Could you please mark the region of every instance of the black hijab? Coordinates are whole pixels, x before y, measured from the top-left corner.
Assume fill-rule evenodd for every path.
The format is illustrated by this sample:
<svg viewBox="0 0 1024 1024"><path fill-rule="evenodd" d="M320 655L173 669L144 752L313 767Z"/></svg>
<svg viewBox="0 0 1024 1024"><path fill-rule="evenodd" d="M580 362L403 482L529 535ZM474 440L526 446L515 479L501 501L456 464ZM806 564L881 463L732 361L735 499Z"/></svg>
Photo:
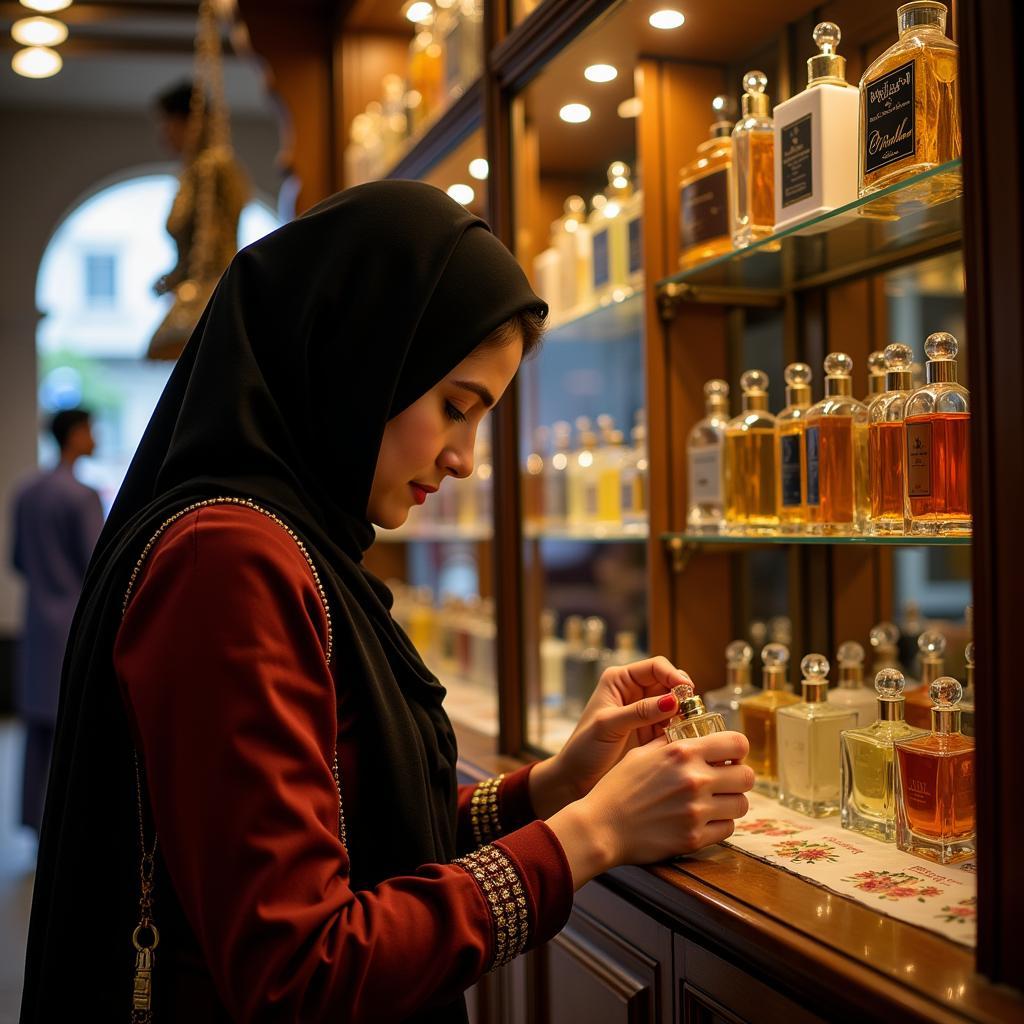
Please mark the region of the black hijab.
<svg viewBox="0 0 1024 1024"><path fill-rule="evenodd" d="M27 955L22 1022L49 1022L89 1008L108 1021L128 1017L133 955L130 939L138 908L138 828L131 740L113 669L113 647L129 575L146 542L167 518L196 500L229 495L251 498L284 518L306 544L327 586L334 627L334 676L352 691L360 720L360 774L373 779L374 800L361 802L360 820L347 823L353 885L361 889L429 862L447 862L455 854L455 739L441 702L445 692L390 616L391 593L359 564L374 535L365 512L385 424L443 378L490 332L518 312L544 309L515 260L484 224L431 185L394 181L372 183L338 194L237 254L224 275L167 384L106 523L88 572L65 656L56 738L40 842ZM166 876L158 873L155 918L173 899ZM453 1006L450 1015L430 1019L460 1019L465 1011ZM160 997L159 972L160 950L153 990Z"/></svg>

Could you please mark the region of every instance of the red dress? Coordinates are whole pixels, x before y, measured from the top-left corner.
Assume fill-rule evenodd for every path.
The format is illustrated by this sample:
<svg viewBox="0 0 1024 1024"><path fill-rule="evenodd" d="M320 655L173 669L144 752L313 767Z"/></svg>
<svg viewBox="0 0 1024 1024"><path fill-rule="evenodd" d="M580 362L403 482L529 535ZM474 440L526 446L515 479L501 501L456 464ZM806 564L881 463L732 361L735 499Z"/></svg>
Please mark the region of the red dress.
<svg viewBox="0 0 1024 1024"><path fill-rule="evenodd" d="M336 739L344 807L357 798L359 773L351 737L359 723L346 714L346 679L333 679L326 655L328 619L310 567L295 542L279 524L253 509L221 504L191 512L168 528L151 552L137 581L115 644L115 668L145 773L162 859L196 946L177 954L177 986L177 1017L202 1020L202 990L211 991L232 1019L246 1021L396 1021L454 998L493 966L553 936L567 920L573 893L570 869L554 833L533 814L528 791L528 768L459 791L459 861L430 865L361 892L350 888L348 852L338 837L338 798L332 767ZM161 954L159 949L154 985L160 984Z"/></svg>

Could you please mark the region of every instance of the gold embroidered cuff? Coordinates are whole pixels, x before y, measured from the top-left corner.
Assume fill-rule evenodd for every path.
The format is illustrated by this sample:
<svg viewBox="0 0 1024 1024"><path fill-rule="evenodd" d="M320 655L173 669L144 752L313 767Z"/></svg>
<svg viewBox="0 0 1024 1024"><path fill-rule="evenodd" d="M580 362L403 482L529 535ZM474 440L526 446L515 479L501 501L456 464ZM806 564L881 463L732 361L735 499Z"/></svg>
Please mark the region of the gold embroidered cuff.
<svg viewBox="0 0 1024 1024"><path fill-rule="evenodd" d="M470 873L481 889L491 914L494 957L489 970L493 970L509 962L525 950L529 936L529 913L525 891L518 872L509 857L495 845L485 845L473 853L452 861Z"/></svg>
<svg viewBox="0 0 1024 1024"><path fill-rule="evenodd" d="M499 812L498 796L500 786L505 776L504 774L485 780L476 786L471 797L470 815L474 839L480 847L503 835Z"/></svg>

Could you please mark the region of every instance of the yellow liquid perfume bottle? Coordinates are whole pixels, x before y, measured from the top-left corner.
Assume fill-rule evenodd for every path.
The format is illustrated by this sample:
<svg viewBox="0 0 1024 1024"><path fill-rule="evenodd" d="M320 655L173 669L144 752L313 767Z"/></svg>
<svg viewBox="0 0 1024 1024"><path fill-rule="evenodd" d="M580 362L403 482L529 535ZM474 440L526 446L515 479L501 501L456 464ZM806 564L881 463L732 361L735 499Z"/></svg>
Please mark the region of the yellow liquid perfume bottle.
<svg viewBox="0 0 1024 1024"><path fill-rule="evenodd" d="M838 686L828 692L827 698L830 704L852 711L856 716L856 727L866 726L873 720L876 708L876 700L874 692L864 686L863 679L864 674L863 665L865 654L863 646L855 641L847 641L840 645L837 651L837 661L839 668Z"/></svg>
<svg viewBox="0 0 1024 1024"><path fill-rule="evenodd" d="M783 644L767 643L760 652L763 665L762 691L740 701L739 711L741 727L749 742L749 752L745 762L755 771L755 790L770 796L776 796L778 788L776 716L779 709L799 702L800 698L788 691L786 675L790 652Z"/></svg>
<svg viewBox="0 0 1024 1024"><path fill-rule="evenodd" d="M886 372L884 390L874 398L868 408L868 482L869 502L867 532L873 535L900 535L904 533L905 520L904 473L905 446L904 435L904 416L906 401L911 392L911 377L912 351L908 345L893 343L885 349Z"/></svg>
<svg viewBox="0 0 1024 1024"><path fill-rule="evenodd" d="M920 0L902 5L897 12L899 40L868 67L860 81L859 195L867 195L961 156L961 127L958 88L958 46L945 35L947 8L934 0ZM913 196L901 196L925 204L946 201L963 191L958 170L930 177L912 186Z"/></svg>
<svg viewBox="0 0 1024 1024"><path fill-rule="evenodd" d="M975 643L972 639L966 646L964 650L967 685L964 690L961 703L962 717L962 731L965 736L974 737L975 733Z"/></svg>
<svg viewBox="0 0 1024 1024"><path fill-rule="evenodd" d="M589 307L593 299L590 228L587 222L586 203L580 195L571 195L565 200L563 216L552 226L552 246L559 254L558 266L561 276L560 299L565 315L573 315Z"/></svg>
<svg viewBox="0 0 1024 1024"><path fill-rule="evenodd" d="M867 433L867 408L852 396L852 359L844 352L829 353L824 362L825 376L825 398L810 408L804 417L807 490L808 529L811 533L834 535L855 535L861 532L866 519Z"/></svg>
<svg viewBox="0 0 1024 1024"><path fill-rule="evenodd" d="M597 494L597 508L596 521L607 524L621 524L623 515L621 500L622 496L621 476L626 456L623 433L609 423L603 430L603 445L598 449L596 458Z"/></svg>
<svg viewBox="0 0 1024 1024"><path fill-rule="evenodd" d="M896 789L897 824L896 841L899 849L944 864L953 863L973 857L976 852L976 804L974 771L975 749L974 740L962 735L959 702L963 693L959 682L951 677L940 677L931 684L931 733L917 738L897 741L894 748L897 762Z"/></svg>
<svg viewBox="0 0 1024 1024"><path fill-rule="evenodd" d="M900 669L899 652L900 630L895 624L883 621L875 625L869 632L869 641L874 653L873 658L873 670L876 674L884 668L891 668Z"/></svg>
<svg viewBox="0 0 1024 1024"><path fill-rule="evenodd" d="M741 117L732 132L734 169L730 211L732 241L735 248L742 248L771 234L774 228L775 214L774 179L774 129L769 96L765 92L767 77L762 71L752 70L745 74Z"/></svg>
<svg viewBox="0 0 1024 1024"><path fill-rule="evenodd" d="M840 733L856 725L856 714L850 709L834 705L827 700L829 663L822 654L809 654L800 662L804 677L802 685L803 701L779 709L776 723L778 744L778 795L781 805L813 817L824 817L838 812L840 797Z"/></svg>
<svg viewBox="0 0 1024 1024"><path fill-rule="evenodd" d="M753 653L751 646L743 640L734 640L725 648L726 668L726 682L725 686L706 692L702 697L708 710L720 713L725 721L727 729L741 731L739 709L741 701L760 692L751 684L751 664Z"/></svg>
<svg viewBox="0 0 1024 1024"><path fill-rule="evenodd" d="M647 523L648 517L647 484L648 461L647 452L645 412L641 409L636 412L636 423L631 432L632 446L625 455L621 476L621 503L623 524L628 527L635 527Z"/></svg>
<svg viewBox="0 0 1024 1024"><path fill-rule="evenodd" d="M725 433L724 487L726 531L741 534L771 534L778 530L776 426L776 419L768 410L768 376L762 370L748 370L742 375L743 411L728 424Z"/></svg>
<svg viewBox="0 0 1024 1024"><path fill-rule="evenodd" d="M919 635L917 643L920 654L921 674L920 685L915 686L907 696L906 709L906 719L910 724L920 728L927 728L930 722L930 712L932 705L929 689L931 683L944 674L945 668L944 656L946 647L945 636L936 630L927 630Z"/></svg>
<svg viewBox="0 0 1024 1024"><path fill-rule="evenodd" d="M927 735L927 731L912 727L904 719L904 676L895 668L885 668L877 674L875 684L877 696L877 720L869 725L845 731L841 735L842 753L841 776L841 823L843 827L885 842L895 842L896 824L894 743L898 740L911 739Z"/></svg>
<svg viewBox="0 0 1024 1024"><path fill-rule="evenodd" d="M969 436L970 417L968 392L957 380L957 341L950 333L938 332L929 336L925 343L927 362L927 384L907 398L905 410L906 470L906 515L910 533L916 535L970 535L972 522L970 501Z"/></svg>
<svg viewBox="0 0 1024 1024"><path fill-rule="evenodd" d="M732 121L718 120L710 126L710 137L698 146L696 159L681 169L679 182L680 224L680 246L679 267L685 269L731 251L733 247L730 227L729 210L733 164ZM715 112L725 110L726 97L715 97L714 106Z"/></svg>
<svg viewBox="0 0 1024 1024"><path fill-rule="evenodd" d="M613 279L618 289L634 289L642 284L643 274L642 216L643 202L643 192L636 187L632 171L629 165L622 161L615 161L609 166L608 173L609 184L608 191L609 200L617 205L619 209L613 253Z"/></svg>
<svg viewBox="0 0 1024 1024"><path fill-rule="evenodd" d="M591 420L587 417L578 417L576 422L578 446L570 458L568 469L568 526L582 526L592 519L588 505L588 493L587 488L591 478L598 440L598 436L591 428ZM597 512L595 502L593 512ZM596 487L593 496L596 498Z"/></svg>
<svg viewBox="0 0 1024 1024"><path fill-rule="evenodd" d="M806 493L806 466L804 456L804 418L811 405L811 367L804 363L791 363L785 371L787 405L777 416L779 478L778 491L778 513L781 532L801 532L805 527L807 516Z"/></svg>
<svg viewBox="0 0 1024 1024"><path fill-rule="evenodd" d="M724 380L714 379L704 383L705 415L691 430L687 440L688 478L687 531L694 533L719 533L724 522L724 450L725 434L728 423L728 406L729 386Z"/></svg>
<svg viewBox="0 0 1024 1024"><path fill-rule="evenodd" d="M679 702L679 713L669 720L665 728L665 734L669 742L675 742L686 739L694 739L714 733L726 731L726 726L722 715L706 709L701 697L694 695L693 684L688 682L673 687L672 692Z"/></svg>

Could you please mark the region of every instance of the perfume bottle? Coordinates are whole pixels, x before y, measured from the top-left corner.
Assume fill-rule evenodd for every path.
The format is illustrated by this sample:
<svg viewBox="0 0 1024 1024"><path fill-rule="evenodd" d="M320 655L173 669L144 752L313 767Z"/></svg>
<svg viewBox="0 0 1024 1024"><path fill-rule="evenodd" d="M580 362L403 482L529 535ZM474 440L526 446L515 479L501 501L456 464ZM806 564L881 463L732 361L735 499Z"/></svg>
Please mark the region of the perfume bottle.
<svg viewBox="0 0 1024 1024"><path fill-rule="evenodd" d="M566 525L568 518L568 470L572 453L570 449L571 439L571 425L565 421L557 421L552 428L552 453L543 474L544 516L545 525L555 528Z"/></svg>
<svg viewBox="0 0 1024 1024"><path fill-rule="evenodd" d="M946 5L930 0L920 0L902 5L897 12L899 40L868 67L860 81L859 195L867 195L961 156L961 130L958 88L958 46L946 36ZM913 200L918 203L942 202L962 192L960 173L956 170L928 178L912 186Z"/></svg>
<svg viewBox="0 0 1024 1024"><path fill-rule="evenodd" d="M778 491L779 506L778 511L780 529L784 532L799 532L803 530L807 517L806 494L806 466L804 456L804 418L811 405L811 369L806 363L792 363L785 369L786 393L786 406L777 417L779 478Z"/></svg>
<svg viewBox="0 0 1024 1024"><path fill-rule="evenodd" d="M522 503L525 522L539 526L543 523L545 515L544 508L544 474L546 468L544 454L547 447L549 431L547 427L540 426L535 429L533 437L533 449L528 455L524 463L521 476L522 484Z"/></svg>
<svg viewBox="0 0 1024 1024"><path fill-rule="evenodd" d="M902 535L905 527L904 466L904 416L906 401L910 394L912 351L908 345L896 343L887 346L884 353L887 369L883 391L872 400L868 410L868 471L869 515L867 532L873 535Z"/></svg>
<svg viewBox="0 0 1024 1024"><path fill-rule="evenodd" d="M724 488L726 531L742 534L763 534L777 532L779 521L776 496L777 488L776 419L768 410L768 376L762 370L748 370L742 375L743 411L729 422L725 432Z"/></svg>
<svg viewBox="0 0 1024 1024"><path fill-rule="evenodd" d="M565 701L566 713L572 717L579 717L594 691L600 676L600 663L604 655L605 622L597 616L587 618L583 625L583 642L580 650L567 653L565 668Z"/></svg>
<svg viewBox="0 0 1024 1024"><path fill-rule="evenodd" d="M598 436L591 428L591 421L586 417L578 417L576 422L578 446L569 461L568 474L568 526L573 527L580 527L592 521L596 511L596 487L592 487L592 473Z"/></svg>
<svg viewBox="0 0 1024 1024"><path fill-rule="evenodd" d="M899 628L893 623L883 621L875 625L869 632L869 640L874 653L873 670L876 674L883 669L888 668L901 669L899 658L899 645L901 636Z"/></svg>
<svg viewBox="0 0 1024 1024"><path fill-rule="evenodd" d="M836 53L841 37L839 26L824 21L815 27L812 37L820 52L807 60L808 88L774 107L775 140L774 149L775 231L781 231L857 200L856 147L859 101L858 90L845 79L845 58ZM831 218L827 223L810 226L810 233L838 223Z"/></svg>
<svg viewBox="0 0 1024 1024"><path fill-rule="evenodd" d="M886 842L894 842L896 830L894 744L896 740L913 739L927 735L927 731L911 727L904 719L904 677L897 669L885 668L877 674L875 682L877 697L877 720L866 726L845 731L841 735L842 754L841 773L841 823L843 827Z"/></svg>
<svg viewBox="0 0 1024 1024"><path fill-rule="evenodd" d="M749 644L742 640L734 640L725 648L726 668L726 682L725 686L706 692L703 696L704 703L710 711L720 713L726 722L725 727L730 730L741 731L741 726L739 710L741 701L760 692L751 683L751 664L753 652Z"/></svg>
<svg viewBox="0 0 1024 1024"><path fill-rule="evenodd" d="M560 298L565 315L575 314L592 304L591 232L587 219L585 199L578 195L571 195L564 201L563 214L553 226L552 246L559 254L559 268L561 275Z"/></svg>
<svg viewBox="0 0 1024 1024"><path fill-rule="evenodd" d="M946 645L945 636L936 630L928 630L921 633L917 641L920 654L921 676L920 685L914 687L907 697L906 710L906 719L912 725L922 728L927 728L930 722L930 712L932 705L930 690L930 684L943 675L945 670L944 656Z"/></svg>
<svg viewBox="0 0 1024 1024"><path fill-rule="evenodd" d="M621 495L622 521L625 527L647 524L648 514L647 483L648 463L645 414L641 408L636 415L636 423L631 432L632 446L625 455L621 472Z"/></svg>
<svg viewBox="0 0 1024 1024"><path fill-rule="evenodd" d="M589 223L591 231L593 292L595 301L602 304L614 298L621 298L627 285L629 274L629 232L627 220L630 216L636 221L634 232L639 233L642 198L634 195L629 166L617 160L608 167L608 186L605 192L593 197ZM642 243L637 233L636 255L639 260L642 250ZM642 264L637 270L638 275L642 269Z"/></svg>
<svg viewBox="0 0 1024 1024"><path fill-rule="evenodd" d="M886 390L886 376L888 369L885 352L881 350L875 350L870 353L867 360L868 380L868 393L863 403L869 406L872 400Z"/></svg>
<svg viewBox="0 0 1024 1024"><path fill-rule="evenodd" d="M723 715L707 710L701 697L694 694L693 684L688 682L673 687L672 691L679 703L678 714L671 718L665 728L665 734L669 742L696 738L727 730Z"/></svg>
<svg viewBox="0 0 1024 1024"><path fill-rule="evenodd" d="M852 359L844 352L829 353L824 362L826 375L824 399L812 406L805 416L805 433L807 488L808 530L814 534L853 535L861 532L866 516L867 408L852 396Z"/></svg>
<svg viewBox="0 0 1024 1024"><path fill-rule="evenodd" d="M837 661L839 668L838 686L828 692L827 698L830 704L855 712L856 718L855 727L865 727L873 720L876 708L875 694L863 685L863 665L865 654L862 645L854 641L847 641L840 645L837 652Z"/></svg>
<svg viewBox="0 0 1024 1024"><path fill-rule="evenodd" d="M951 334L940 332L929 336L925 343L927 361L927 384L906 399L905 414L906 462L906 513L910 534L970 534L971 528L969 465L969 399L967 390L957 382L957 341Z"/></svg>
<svg viewBox="0 0 1024 1024"><path fill-rule="evenodd" d="M418 29L409 49L410 127L413 133L420 131L442 105L444 94L444 51L435 31L435 12L426 20L418 23Z"/></svg>
<svg viewBox="0 0 1024 1024"><path fill-rule="evenodd" d="M730 223L733 246L740 249L772 234L775 217L774 178L774 133L769 96L765 92L768 77L761 71L753 70L746 73L743 80L742 115L732 132L734 169L730 207Z"/></svg>
<svg viewBox="0 0 1024 1024"><path fill-rule="evenodd" d="M688 472L688 490L687 531L695 533L719 533L722 527L724 510L723 487L723 453L725 433L728 422L728 404L729 386L724 380L712 379L704 385L706 415L691 430L687 440Z"/></svg>
<svg viewBox="0 0 1024 1024"><path fill-rule="evenodd" d="M613 250L613 282L617 288L636 288L642 283L643 271L642 219L643 197L642 190L637 189L630 166L623 161L615 161L609 166L608 173L609 185L607 194L610 202L616 204L618 208ZM606 215L610 215L606 206Z"/></svg>
<svg viewBox="0 0 1024 1024"><path fill-rule="evenodd" d="M961 702L962 716L961 720L963 735L974 738L975 732L975 643L972 639L967 644L964 652L967 683Z"/></svg>
<svg viewBox="0 0 1024 1024"><path fill-rule="evenodd" d="M813 817L824 817L838 812L840 793L840 733L856 725L856 715L851 709L834 705L827 701L829 663L822 654L809 654L802 659L801 667L804 677L802 685L802 701L779 709L777 719L778 765L778 797L783 806Z"/></svg>
<svg viewBox="0 0 1024 1024"><path fill-rule="evenodd" d="M786 675L790 652L783 644L770 643L763 646L761 657L763 665L762 692L741 700L739 709L741 729L749 741L749 752L745 762L756 772L755 790L770 796L776 796L778 788L776 725L776 713L782 708L799 702L800 698L788 691Z"/></svg>
<svg viewBox="0 0 1024 1024"><path fill-rule="evenodd" d="M552 323L558 323L566 313L566 308L562 294L562 277L561 256L554 243L534 257L532 279L536 292L548 305L548 315ZM560 223L556 221L552 225L552 243L556 240L556 232Z"/></svg>
<svg viewBox="0 0 1024 1024"><path fill-rule="evenodd" d="M940 677L931 684L930 693L934 704L931 714L931 733L919 738L896 741L895 748L897 765L896 788L897 828L896 841L899 849L943 864L952 863L973 857L976 851L976 832L974 762L974 740L962 735L960 727L962 690L959 682L950 677Z"/></svg>
<svg viewBox="0 0 1024 1024"><path fill-rule="evenodd" d="M580 615L573 614L566 617L563 624L564 647L563 684L562 706L566 714L570 714L568 706L569 676L571 671L575 671L579 663L580 656L584 648L584 618Z"/></svg>
<svg viewBox="0 0 1024 1024"><path fill-rule="evenodd" d="M544 709L555 714L562 710L564 699L565 679L564 675L565 663L568 646L567 641L557 636L557 613L550 609L546 609L541 613L540 622L541 637L539 645L541 702Z"/></svg>
<svg viewBox="0 0 1024 1024"><path fill-rule="evenodd" d="M637 636L633 631L624 630L615 633L615 648L611 650L606 650L601 658L598 677L608 668L627 665L643 659L644 656L637 646Z"/></svg>
<svg viewBox="0 0 1024 1024"><path fill-rule="evenodd" d="M679 181L680 237L679 267L684 269L731 251L733 247L729 219L733 151L732 132L733 124L727 120L718 120L710 126L710 137L698 146L696 159L682 168ZM727 99L721 96L714 99L715 112L725 110Z"/></svg>
<svg viewBox="0 0 1024 1024"><path fill-rule="evenodd" d="M595 456L595 473L597 485L597 508L595 517L596 521L606 524L622 524L622 498L621 475L626 456L623 432L615 429L609 416L609 422L602 430L602 443Z"/></svg>

